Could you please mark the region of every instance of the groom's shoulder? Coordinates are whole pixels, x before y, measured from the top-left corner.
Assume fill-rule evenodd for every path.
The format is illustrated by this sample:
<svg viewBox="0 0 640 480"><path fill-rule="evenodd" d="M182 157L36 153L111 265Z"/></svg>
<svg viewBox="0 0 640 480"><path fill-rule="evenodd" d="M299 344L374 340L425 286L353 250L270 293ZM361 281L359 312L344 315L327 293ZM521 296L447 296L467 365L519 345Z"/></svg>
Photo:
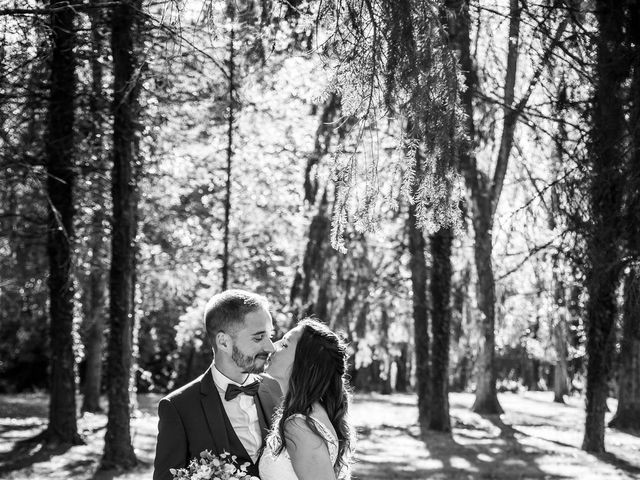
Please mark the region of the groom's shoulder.
<svg viewBox="0 0 640 480"><path fill-rule="evenodd" d="M173 403L181 403L189 400L195 397L199 397L201 381L202 381L204 374L203 374L198 377L190 382L175 390L167 395L160 401L167 400Z"/></svg>

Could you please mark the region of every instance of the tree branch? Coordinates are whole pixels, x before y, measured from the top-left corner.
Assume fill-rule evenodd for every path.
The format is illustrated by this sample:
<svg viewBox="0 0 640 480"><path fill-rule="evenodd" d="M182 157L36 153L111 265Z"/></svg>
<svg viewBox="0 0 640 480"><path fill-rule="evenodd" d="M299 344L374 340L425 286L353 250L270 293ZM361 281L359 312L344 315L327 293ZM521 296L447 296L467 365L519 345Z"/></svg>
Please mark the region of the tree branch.
<svg viewBox="0 0 640 480"><path fill-rule="evenodd" d="M510 108L504 108L504 117L501 141L493 181L491 185L490 199L491 207L491 218L494 217L506 173L509 157L513 142L513 138L518 115L517 112ZM510 0L510 17L507 60L507 65L505 77L504 96L504 104L509 106L513 104L515 95L515 86L517 67L520 26L520 16L521 10L519 6L519 0Z"/></svg>
<svg viewBox="0 0 640 480"><path fill-rule="evenodd" d="M495 214L503 185L513 141L516 123L523 112L534 89L538 83L545 68L548 64L555 48L559 44L568 24L568 17L565 17L558 27L552 41L543 56L530 82L524 95L514 107L510 107L513 101L513 89L510 97L508 97L507 85L514 89L512 85L508 83L511 64L512 47L516 50L517 56L517 46L513 46L510 37L507 73L507 79L505 83L504 118L503 129L497 163L491 190L492 216ZM515 60L513 60L513 74L515 77ZM511 38L511 25L510 27L510 36ZM514 2L517 0L510 0Z"/></svg>

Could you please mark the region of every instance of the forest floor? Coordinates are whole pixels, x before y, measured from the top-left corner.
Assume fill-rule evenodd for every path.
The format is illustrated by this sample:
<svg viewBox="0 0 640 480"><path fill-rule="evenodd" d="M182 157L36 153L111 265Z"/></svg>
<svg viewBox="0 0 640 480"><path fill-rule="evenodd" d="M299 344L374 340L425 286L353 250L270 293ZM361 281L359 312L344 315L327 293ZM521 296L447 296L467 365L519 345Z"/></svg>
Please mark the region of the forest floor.
<svg viewBox="0 0 640 480"><path fill-rule="evenodd" d="M416 425L417 413L415 395L356 395L352 416L359 433L354 478L366 480L419 479L554 479L640 479L640 432L634 435L610 429L606 433L607 454L592 455L580 450L584 417L582 398L570 397L566 405L553 404L551 392L528 392L523 394L500 394L499 399L506 413L500 416L483 416L470 412L473 394L455 393L450 394L453 435L431 433L422 438ZM133 440L140 463L135 471L126 473L110 472L96 472L102 449L106 423L106 415L86 415L79 420L79 428L87 443L64 450L44 450L37 445L22 442L38 433L46 426L47 398L44 394L0 395L0 479L14 480L63 479L142 480L151 478L157 424L156 407L159 395L140 395L139 411L132 423ZM610 399L609 408L615 412L615 401Z"/></svg>

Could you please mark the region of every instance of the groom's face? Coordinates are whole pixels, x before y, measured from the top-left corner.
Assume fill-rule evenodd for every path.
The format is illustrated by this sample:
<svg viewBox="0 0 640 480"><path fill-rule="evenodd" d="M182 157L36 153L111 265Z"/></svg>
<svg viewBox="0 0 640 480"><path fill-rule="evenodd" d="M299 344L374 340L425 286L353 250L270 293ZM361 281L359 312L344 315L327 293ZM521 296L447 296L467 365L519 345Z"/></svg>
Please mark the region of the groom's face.
<svg viewBox="0 0 640 480"><path fill-rule="evenodd" d="M244 324L232 337L233 341L232 350L232 361L245 373L259 373L263 372L267 361L269 357L274 351L274 346L271 340L273 332L273 325L271 316L265 309L260 309L245 315Z"/></svg>

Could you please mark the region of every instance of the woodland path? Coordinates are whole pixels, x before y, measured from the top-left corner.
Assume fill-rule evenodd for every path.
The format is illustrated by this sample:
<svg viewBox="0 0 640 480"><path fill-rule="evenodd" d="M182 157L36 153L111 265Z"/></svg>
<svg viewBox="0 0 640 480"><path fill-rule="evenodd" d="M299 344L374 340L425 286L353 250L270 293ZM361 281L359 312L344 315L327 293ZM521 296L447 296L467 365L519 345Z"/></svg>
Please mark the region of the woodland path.
<svg viewBox="0 0 640 480"><path fill-rule="evenodd" d="M582 399L573 396L567 405L553 404L551 392L527 392L523 394L500 394L500 400L506 412L503 416L481 416L470 412L473 394L455 393L450 395L453 430L453 436L432 433L421 439L416 422L417 415L415 395L406 394L382 395L370 394L356 396L352 416L359 433L357 461L353 478L362 480L433 479L640 479L640 436L607 429L607 455L594 456L580 450L583 420ZM47 396L43 394L0 395L0 479L15 480L99 479L138 480L150 479L155 446L157 420L155 409L159 395L139 395L139 413L132 422L134 444L141 464L135 471L126 473L108 472L94 473L102 451L106 420L105 415L85 415L78 423L87 443L64 451L44 451L35 446L22 445L19 441L38 433L46 424ZM615 401L610 399L609 408L615 412Z"/></svg>

